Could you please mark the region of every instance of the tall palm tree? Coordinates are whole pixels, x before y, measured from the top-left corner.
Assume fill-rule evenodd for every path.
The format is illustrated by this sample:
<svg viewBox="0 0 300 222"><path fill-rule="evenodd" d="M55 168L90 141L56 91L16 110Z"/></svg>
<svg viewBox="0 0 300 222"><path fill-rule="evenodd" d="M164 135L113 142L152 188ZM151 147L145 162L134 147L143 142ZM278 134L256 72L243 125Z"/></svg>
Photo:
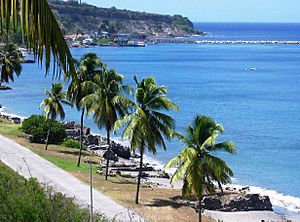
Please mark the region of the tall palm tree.
<svg viewBox="0 0 300 222"><path fill-rule="evenodd" d="M140 182L142 174L143 162L143 156L146 150L154 154L157 152L157 146L166 149L164 138L171 139L175 126L175 120L164 112L178 109L177 105L170 100L167 95L167 91L166 87L157 85L154 78L150 77L145 78L139 83L135 75L134 79L136 84L135 99L135 106L133 112L126 115L114 125L116 130L123 126L124 126L122 137L129 140L133 151L139 150L140 156L140 164L137 184L137 188L135 201L137 205L138 203L140 186Z"/></svg>
<svg viewBox="0 0 300 222"><path fill-rule="evenodd" d="M65 40L59 25L51 9L47 0L0 0L0 34L2 35L4 32L9 33L11 30L16 31L17 27L21 27L23 37L29 48L33 50L33 52L37 57L40 64L43 64L43 58L45 58L46 73L48 73L50 67L51 61L53 61L54 73L60 74L54 70L59 70L61 69L65 72L69 71L74 72L74 67L71 54Z"/></svg>
<svg viewBox="0 0 300 222"><path fill-rule="evenodd" d="M43 112L47 119L50 119L50 124L49 129L47 134L45 150L47 150L49 137L53 123L53 122L59 115L61 119L64 119L65 115L65 113L62 104L70 105L70 104L66 99L66 93L62 91L63 87L61 83L52 83L52 87L50 91L49 91L45 89L45 93L47 97L42 102L40 106L44 106L44 108Z"/></svg>
<svg viewBox="0 0 300 222"><path fill-rule="evenodd" d="M115 123L119 118L124 116L128 111L128 110L133 104L130 99L128 99L124 94L129 94L133 91L130 86L122 84L124 79L123 75L116 73L115 70L108 70L105 64L103 64L102 69L95 77L93 81L88 81L84 83L84 90L92 90L92 93L84 97L81 103L84 106L89 106L89 113L94 112L94 121L98 126L99 128L104 127L106 128L107 136L107 144L109 148L108 152L105 158L107 159L106 164L106 171L105 178L107 181L109 161L110 143L110 133L113 128Z"/></svg>
<svg viewBox="0 0 300 222"><path fill-rule="evenodd" d="M5 44L3 48L0 49L0 65L1 70L0 87L2 82L7 82L8 84L9 80L14 81L14 73L17 77L21 74L22 68L21 63L23 60L21 56L21 53L17 48L15 44Z"/></svg>
<svg viewBox="0 0 300 222"><path fill-rule="evenodd" d="M216 151L224 151L232 154L236 152L235 145L231 142L228 141L224 142L216 143L216 139L219 133L223 133L223 127L212 119L205 116L196 116L192 125L187 126L187 135L185 136L178 134L180 139L186 147L181 151L179 155L168 162L165 166L165 168L170 168L174 166L179 166L171 179L171 183L173 184L183 177L183 185L182 192L183 196L191 196L193 195L197 197L199 201L199 221L201 222L201 201L204 195L208 193L215 193L214 181L221 185L230 182L230 177L234 175L231 169L230 169L225 161L211 154Z"/></svg>
<svg viewBox="0 0 300 222"><path fill-rule="evenodd" d="M76 106L77 110L81 111L81 119L80 142L80 147L78 160L77 164L78 168L80 165L83 146L83 132L84 118L85 110L89 107L85 106L81 106L80 103L83 98L91 92L90 90L83 90L83 86L84 82L88 81L92 81L94 77L101 67L102 63L99 57L94 53L87 53L82 56L79 60L74 59L75 69L75 74L71 74L67 73L66 76L67 79L71 78L70 84L67 91L67 96L70 102Z"/></svg>

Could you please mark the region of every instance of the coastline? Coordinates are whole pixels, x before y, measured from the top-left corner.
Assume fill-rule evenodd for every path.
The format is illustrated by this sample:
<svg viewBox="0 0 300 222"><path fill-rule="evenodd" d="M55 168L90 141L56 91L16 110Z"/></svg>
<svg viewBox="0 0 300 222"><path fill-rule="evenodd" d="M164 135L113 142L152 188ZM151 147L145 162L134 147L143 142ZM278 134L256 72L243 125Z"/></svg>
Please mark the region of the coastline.
<svg viewBox="0 0 300 222"><path fill-rule="evenodd" d="M228 184L223 187L229 190L238 191L243 188L247 187L248 189L247 193L252 194L257 193L261 195L265 195L269 196L272 204L274 208L272 209L275 211L268 211L264 214L260 211L238 212L225 212L215 211L211 212L206 210L207 214L205 215L215 218L223 218L224 222L228 220L229 221L235 221L234 217L235 218L243 216L241 215L246 215L245 218L252 218L254 222L256 217L264 218L275 221L282 220L283 218L287 218L293 221L300 222L300 198L282 194L275 191L259 187L234 184ZM180 182L171 187L170 179L165 178L161 178L149 176L150 177L143 177L142 182L147 185L158 188L177 189L181 189L182 183ZM163 171L163 165L160 161L146 155L144 162L146 166L154 167L154 174L156 174ZM25 119L26 117L8 113L5 112L5 107L3 106L0 110L0 115L4 115L12 117L17 117L21 119ZM129 144L123 141L118 138L111 138L117 143L119 143L125 146ZM130 162L135 164L139 161L135 158L131 157L130 160L124 160L128 163ZM174 170L171 169L166 172L170 175ZM287 212L282 213L282 210L278 210L278 208L282 208ZM122 158L121 161L124 161Z"/></svg>

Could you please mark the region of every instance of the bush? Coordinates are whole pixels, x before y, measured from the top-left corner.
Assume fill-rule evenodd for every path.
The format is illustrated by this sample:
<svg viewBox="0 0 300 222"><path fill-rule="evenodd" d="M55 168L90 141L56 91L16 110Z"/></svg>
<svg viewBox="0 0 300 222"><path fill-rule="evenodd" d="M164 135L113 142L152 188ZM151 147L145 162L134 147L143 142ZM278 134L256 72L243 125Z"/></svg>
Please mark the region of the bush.
<svg viewBox="0 0 300 222"><path fill-rule="evenodd" d="M50 125L50 120L41 115L32 115L32 116L24 120L20 129L27 134L31 135L30 141L36 143L43 143L45 142ZM59 122L55 120L54 120L49 137L49 143L52 144L58 144L62 142L66 137L66 132L63 125Z"/></svg>
<svg viewBox="0 0 300 222"><path fill-rule="evenodd" d="M71 140L64 140L61 145L67 147L71 148L75 148L80 149L80 143L79 141L70 139Z"/></svg>
<svg viewBox="0 0 300 222"><path fill-rule="evenodd" d="M89 209L81 207L75 203L73 198L68 198L61 193L55 193L51 187L44 187L39 184L36 179L31 179L27 180L0 162L0 221L45 221L54 222L67 221L78 222L89 221ZM102 222L106 222L109 221L100 215L95 215L95 221Z"/></svg>

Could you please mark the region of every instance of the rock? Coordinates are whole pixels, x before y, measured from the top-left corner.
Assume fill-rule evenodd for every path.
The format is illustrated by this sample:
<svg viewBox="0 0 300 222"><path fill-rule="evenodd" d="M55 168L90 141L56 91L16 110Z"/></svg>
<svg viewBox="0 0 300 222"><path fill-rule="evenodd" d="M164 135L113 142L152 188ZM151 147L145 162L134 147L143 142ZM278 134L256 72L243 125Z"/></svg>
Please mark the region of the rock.
<svg viewBox="0 0 300 222"><path fill-rule="evenodd" d="M63 122L64 128L66 129L68 138L71 139L76 139L73 137L79 137L80 135L81 128L80 124L77 123L73 121L69 122ZM89 135L90 133L90 128L84 127L83 128L83 136Z"/></svg>
<svg viewBox="0 0 300 222"><path fill-rule="evenodd" d="M18 117L11 117L11 121L16 124L21 124L21 119Z"/></svg>
<svg viewBox="0 0 300 222"><path fill-rule="evenodd" d="M141 177L143 178L151 176L147 173L145 172L144 172L142 172Z"/></svg>
<svg viewBox="0 0 300 222"><path fill-rule="evenodd" d="M236 211L252 211L250 210L262 211L266 210L267 211L272 211L272 205L270 200L268 196L261 196L258 194L246 194L245 196L241 196L235 200L230 201L227 205L224 206L226 211L226 208L232 209L236 209Z"/></svg>
<svg viewBox="0 0 300 222"><path fill-rule="evenodd" d="M91 134L87 135L84 139L84 143L86 146L95 145L99 145L99 143L98 136L95 136Z"/></svg>
<svg viewBox="0 0 300 222"><path fill-rule="evenodd" d="M130 157L131 156L129 147L125 147L120 144L116 143L112 141L111 144L111 149L114 153L120 157L124 158L125 159L129 159Z"/></svg>
<svg viewBox="0 0 300 222"><path fill-rule="evenodd" d="M119 161L118 160L118 157L114 154L115 153L110 150L109 150L105 151L105 153L103 154L103 158L111 160L115 162Z"/></svg>
<svg viewBox="0 0 300 222"><path fill-rule="evenodd" d="M262 196L258 194L248 194L244 195L238 194L226 194L220 196L216 195L212 196L208 196L203 198L201 203L204 209L211 210L215 210L227 212L248 211L273 211L271 202L268 196ZM198 209L198 203L199 205L198 201L194 206L191 207Z"/></svg>
<svg viewBox="0 0 300 222"><path fill-rule="evenodd" d="M103 170L97 170L96 173L100 175L104 174L103 173Z"/></svg>
<svg viewBox="0 0 300 222"><path fill-rule="evenodd" d="M211 196L213 197L204 197L201 203L205 209L210 210L218 210L222 208L222 201L221 203L220 197L216 196Z"/></svg>
<svg viewBox="0 0 300 222"><path fill-rule="evenodd" d="M11 87L5 86L0 86L0 90L11 90Z"/></svg>

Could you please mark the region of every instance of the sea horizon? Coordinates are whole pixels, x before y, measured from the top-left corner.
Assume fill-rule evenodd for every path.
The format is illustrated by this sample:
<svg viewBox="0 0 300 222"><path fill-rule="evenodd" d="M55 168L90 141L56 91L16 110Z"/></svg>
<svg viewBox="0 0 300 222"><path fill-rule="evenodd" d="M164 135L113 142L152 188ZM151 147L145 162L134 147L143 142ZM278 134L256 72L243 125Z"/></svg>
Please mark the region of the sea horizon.
<svg viewBox="0 0 300 222"><path fill-rule="evenodd" d="M177 130L183 132L187 124L191 123L194 115L199 114L205 114L211 116L223 125L225 129L224 135L220 136L220 140L231 140L237 144L238 154L234 156L221 155L232 166L235 173L233 183L267 190L274 198L281 199L286 202L275 204L292 212L300 212L300 190L296 188L300 181L299 171L300 141L297 136L300 132L300 117L297 111L300 107L299 98L300 92L298 88L299 84L300 56L296 53L300 46L287 45L214 45L170 44L150 45L144 48L85 48L71 50L74 56L78 57L87 52L94 51L112 68L125 75L127 83L133 85L132 75L136 73L139 79L150 74L157 78L158 83L168 87L170 98L180 105L181 111L177 113L172 113L177 122ZM24 64L22 75L11 84L13 91L0 92L0 103L6 107L5 112L23 116L42 113L38 107L44 95L42 89L50 87L51 76L40 79L44 74L44 70L40 70L36 64ZM264 38L296 39L300 39L300 23L241 23L217 23L209 28L210 22L195 24L200 30L212 34L203 38L224 39L231 39L244 38L254 40ZM182 147L178 142L168 143L168 152L159 151L157 156L147 155L163 164L178 153ZM77 111L66 108L67 120L80 121ZM86 123L95 133L99 132L90 118ZM252 24L248 30L242 25L239 29L237 24ZM295 27L293 24L299 29L291 31L287 37L288 30ZM265 29L265 24L269 24L269 30ZM281 24L278 28L273 24ZM252 72L250 68L257 69Z"/></svg>

